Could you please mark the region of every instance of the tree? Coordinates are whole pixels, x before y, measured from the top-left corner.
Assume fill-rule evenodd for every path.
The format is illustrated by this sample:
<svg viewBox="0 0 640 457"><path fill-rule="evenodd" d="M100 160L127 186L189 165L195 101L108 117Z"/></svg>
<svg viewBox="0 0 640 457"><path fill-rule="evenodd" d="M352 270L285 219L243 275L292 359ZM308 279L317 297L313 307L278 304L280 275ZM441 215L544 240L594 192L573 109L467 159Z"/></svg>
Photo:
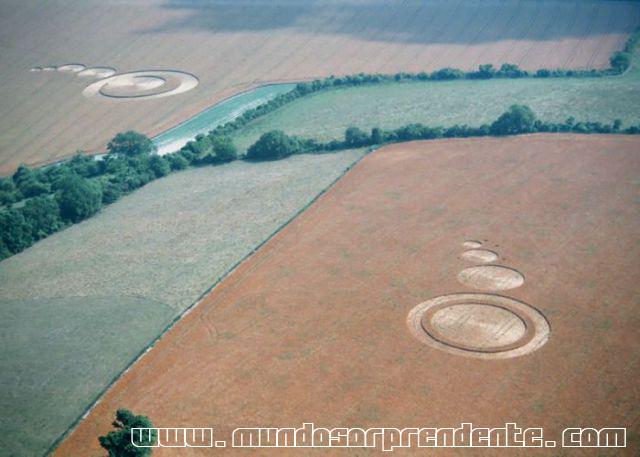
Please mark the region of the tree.
<svg viewBox="0 0 640 457"><path fill-rule="evenodd" d="M229 162L237 159L237 149L232 140L229 136L213 136L211 140L216 159L218 162L223 163Z"/></svg>
<svg viewBox="0 0 640 457"><path fill-rule="evenodd" d="M618 119L615 119L613 123L612 128L616 132L620 130L622 126L622 120Z"/></svg>
<svg viewBox="0 0 640 457"><path fill-rule="evenodd" d="M612 56L610 60L611 67L618 72L622 73L630 67L631 61L631 54L627 52L622 51L620 52L615 52Z"/></svg>
<svg viewBox="0 0 640 457"><path fill-rule="evenodd" d="M131 430L137 428L152 429L153 425L147 416L137 415L126 409L118 409L116 413L116 419L112 424L116 430L110 432L105 436L98 437L101 447L109 451L109 457L143 457L151 455L152 451L152 447L139 447L134 445L132 441L139 445L152 446L157 443L157 434L156 430L145 431Z"/></svg>
<svg viewBox="0 0 640 457"><path fill-rule="evenodd" d="M155 154L150 157L149 162L149 168L157 178L165 176L169 174L171 170L170 167L169 162L161 156Z"/></svg>
<svg viewBox="0 0 640 457"><path fill-rule="evenodd" d="M61 185L61 191L58 200L60 209L60 213L63 219L76 223L93 215L101 208L102 196L102 190L99 184L74 174L67 177Z"/></svg>
<svg viewBox="0 0 640 457"><path fill-rule="evenodd" d="M377 127L373 127L371 133L371 144L377 145L378 144L382 144L384 140L383 135L383 133L381 129Z"/></svg>
<svg viewBox="0 0 640 457"><path fill-rule="evenodd" d="M512 105L507 112L503 113L498 119L491 124L490 131L491 135L508 135L522 133L528 133L532 132L536 118L532 110L527 105Z"/></svg>
<svg viewBox="0 0 640 457"><path fill-rule="evenodd" d="M31 228L25 219L22 213L15 209L10 209L0 212L0 238L7 249L12 253L17 253L28 247L34 242L31 234Z"/></svg>
<svg viewBox="0 0 640 457"><path fill-rule="evenodd" d="M345 144L349 147L360 147L365 145L369 143L370 137L363 131L357 127L351 126L346 129L345 134Z"/></svg>
<svg viewBox="0 0 640 457"><path fill-rule="evenodd" d="M256 143L255 143L248 149L246 157L249 160L275 160L287 157L299 151L299 146L296 140L288 136L283 132L279 130L275 130L263 134Z"/></svg>
<svg viewBox="0 0 640 457"><path fill-rule="evenodd" d="M129 156L148 155L156 152L156 147L148 137L135 131L129 131L122 133L118 133L108 144L107 149L110 154L122 155Z"/></svg>
<svg viewBox="0 0 640 457"><path fill-rule="evenodd" d="M31 231L31 236L34 241L44 238L49 235L56 232L62 228L64 224L61 218L58 203L55 199L47 196L39 196L27 201L25 205L21 210L26 222L29 226Z"/></svg>
<svg viewBox="0 0 640 457"><path fill-rule="evenodd" d="M24 197L28 198L50 192L50 186L45 175L39 170L33 170L24 165L20 165L12 177L14 184L20 191Z"/></svg>

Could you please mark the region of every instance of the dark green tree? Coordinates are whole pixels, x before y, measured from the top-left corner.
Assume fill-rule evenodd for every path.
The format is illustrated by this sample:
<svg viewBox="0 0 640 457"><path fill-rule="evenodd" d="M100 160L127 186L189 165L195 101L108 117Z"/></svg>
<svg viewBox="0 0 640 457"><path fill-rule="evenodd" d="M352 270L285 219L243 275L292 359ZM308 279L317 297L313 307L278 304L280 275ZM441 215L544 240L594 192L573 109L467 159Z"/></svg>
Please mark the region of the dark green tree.
<svg viewBox="0 0 640 457"><path fill-rule="evenodd" d="M128 132L118 133L108 144L107 149L110 154L122 155L129 156L148 155L156 152L156 147L148 137L140 133L133 131L126 131Z"/></svg>
<svg viewBox="0 0 640 457"><path fill-rule="evenodd" d="M151 422L147 416L137 415L126 409L118 409L116 413L116 419L112 424L116 430L110 431L107 435L98 437L101 447L108 451L110 457L143 457L151 455L152 451L152 447L138 447L142 445L147 446L154 446L157 442L157 432L153 429L149 434L147 431L131 430L138 428L149 429L153 427ZM135 446L132 441L138 445L139 446Z"/></svg>
<svg viewBox="0 0 640 457"><path fill-rule="evenodd" d="M299 146L296 140L288 136L283 132L279 130L275 130L266 133L261 136L258 141L249 148L246 156L247 160L275 160L284 158L296 153L299 151Z"/></svg>
<svg viewBox="0 0 640 457"><path fill-rule="evenodd" d="M360 147L365 145L369 143L370 139L369 135L357 127L351 126L346 129L345 134L345 144L349 147Z"/></svg>
<svg viewBox="0 0 640 457"><path fill-rule="evenodd" d="M20 209L26 222L30 226L31 232L31 238L36 241L60 230L65 225L61 218L58 203L56 199L45 196L38 196L27 201L24 207Z"/></svg>
<svg viewBox="0 0 640 457"><path fill-rule="evenodd" d="M168 175L171 171L169 163L164 157L155 154L149 157L149 169L153 172L154 176L158 178Z"/></svg>
<svg viewBox="0 0 640 457"><path fill-rule="evenodd" d="M237 159L237 149L232 140L229 136L212 136L211 141L217 162L224 163L229 162Z"/></svg>
<svg viewBox="0 0 640 457"><path fill-rule="evenodd" d="M20 211L13 209L0 211L0 237L5 247L13 254L17 253L28 247L33 243L32 232L31 228Z"/></svg>
<svg viewBox="0 0 640 457"><path fill-rule="evenodd" d="M529 133L533 131L536 118L531 108L525 105L513 105L495 121L491 124L490 131L491 135L509 135L523 133Z"/></svg>
<svg viewBox="0 0 640 457"><path fill-rule="evenodd" d="M377 145L378 144L382 144L384 140L383 135L383 133L381 129L377 127L373 127L371 133L371 144Z"/></svg>
<svg viewBox="0 0 640 457"><path fill-rule="evenodd" d="M47 177L43 174L41 170L35 169L37 170L31 169L24 165L20 165L12 177L14 183L24 197L28 198L50 192L50 186L47 181Z"/></svg>
<svg viewBox="0 0 640 457"><path fill-rule="evenodd" d="M102 196L102 190L99 184L74 174L67 177L61 184L61 191L58 197L61 217L65 220L75 223L94 215L101 208Z"/></svg>

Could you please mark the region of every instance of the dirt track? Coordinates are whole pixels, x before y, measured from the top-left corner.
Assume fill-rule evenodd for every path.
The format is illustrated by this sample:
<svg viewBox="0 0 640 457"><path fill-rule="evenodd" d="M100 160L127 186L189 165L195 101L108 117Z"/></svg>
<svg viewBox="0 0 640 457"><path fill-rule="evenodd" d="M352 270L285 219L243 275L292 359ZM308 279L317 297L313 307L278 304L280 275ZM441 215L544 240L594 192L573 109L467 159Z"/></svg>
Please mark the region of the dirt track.
<svg viewBox="0 0 640 457"><path fill-rule="evenodd" d="M222 99L260 83L366 72L429 71L449 66L469 70L482 63L516 63L529 70L543 67L606 68L612 51L619 49L640 20L640 9L636 3L586 0L565 1L539 0L473 1L469 0L395 1L390 0L297 2L287 0L235 2L222 0L192 1L161 0L110 2L91 0L84 2L65 1L5 0L0 13L0 119L0 173L8 174L21 163L40 164L73 154L77 149L94 150L102 148L116 132L132 129L155 135ZM178 70L194 74L201 81L197 88L187 93L161 99L133 101L86 99L81 92L94 79L78 77L70 72L29 72L30 67L72 64L116 68L119 73L142 70Z"/></svg>
<svg viewBox="0 0 640 457"><path fill-rule="evenodd" d="M492 428L511 421L527 427L545 427L545 439L558 439L564 427L627 427L632 448L603 455L634 455L638 450L639 405L638 303L640 212L639 204L640 140L628 136L535 136L506 139L450 140L401 144L381 149L366 158L321 199L246 262L169 333L111 391L55 454L62 456L101 455L95 438L108 429L115 408L124 407L149 415L157 427L213 426L222 440L235 427L267 426L294 427L310 421L319 426L424 426L451 427L465 421ZM408 311L423 301L444 294L474 292L456 280L458 272L471 264L460 257L464 240L478 240L501 256L496 263L521 271L525 278L523 286L500 293L535 307L549 320L551 331L549 342L531 354L504 360L484 360L458 356L427 346L413 337L406 324ZM189 451L164 449L156 455L193 455ZM348 455L338 450L311 455ZM235 454L231 449L201 452ZM415 449L397 454L425 453ZM247 455L267 455L266 449ZM281 449L271 455L289 455ZM303 449L289 454L307 455Z"/></svg>

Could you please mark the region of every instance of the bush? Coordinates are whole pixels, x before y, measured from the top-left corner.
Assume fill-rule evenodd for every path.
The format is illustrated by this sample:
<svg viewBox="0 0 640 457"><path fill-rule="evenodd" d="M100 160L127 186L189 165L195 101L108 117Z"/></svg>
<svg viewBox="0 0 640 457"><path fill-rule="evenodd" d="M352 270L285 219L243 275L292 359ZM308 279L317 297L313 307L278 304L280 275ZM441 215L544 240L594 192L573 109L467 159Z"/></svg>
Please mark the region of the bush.
<svg viewBox="0 0 640 457"><path fill-rule="evenodd" d="M258 141L251 146L247 152L246 159L255 161L268 160L275 160L284 158L299 152L299 146L297 140L288 136L283 132L279 130L275 130L266 133L261 136Z"/></svg>
<svg viewBox="0 0 640 457"><path fill-rule="evenodd" d="M50 192L51 188L48 182L47 176L40 170L33 170L21 164L11 178L17 188L25 198L32 197Z"/></svg>
<svg viewBox="0 0 640 457"><path fill-rule="evenodd" d="M383 133L381 129L377 127L373 127L371 131L371 144L377 145L378 144L382 144L384 140L383 139Z"/></svg>
<svg viewBox="0 0 640 457"><path fill-rule="evenodd" d="M140 415L136 415L130 411L125 409L118 409L116 413L116 419L112 424L116 430L110 432L105 436L98 437L101 447L108 451L110 457L143 457L151 455L152 451L152 447L138 447L131 443L133 440L137 445L154 446L157 442L157 433L154 429L151 434L142 433L138 430L132 431L133 428L152 428L153 426L148 417Z"/></svg>
<svg viewBox="0 0 640 457"><path fill-rule="evenodd" d="M135 131L128 131L123 133L118 133L108 144L107 149L109 154L129 156L149 155L156 152L156 147L148 137Z"/></svg>
<svg viewBox="0 0 640 457"><path fill-rule="evenodd" d="M174 170L180 170L184 169L188 167L189 163L185 157L179 153L171 153L164 156L168 161L171 169Z"/></svg>
<svg viewBox="0 0 640 457"><path fill-rule="evenodd" d="M536 118L532 110L527 105L512 105L507 112L503 113L498 119L491 124L490 129L490 133L493 135L509 135L521 133L528 133L532 132Z"/></svg>
<svg viewBox="0 0 640 457"><path fill-rule="evenodd" d="M75 223L94 215L101 207L102 199L102 190L98 183L88 180L77 175L71 175L65 179L61 186L61 192L58 198L60 212L62 219Z"/></svg>

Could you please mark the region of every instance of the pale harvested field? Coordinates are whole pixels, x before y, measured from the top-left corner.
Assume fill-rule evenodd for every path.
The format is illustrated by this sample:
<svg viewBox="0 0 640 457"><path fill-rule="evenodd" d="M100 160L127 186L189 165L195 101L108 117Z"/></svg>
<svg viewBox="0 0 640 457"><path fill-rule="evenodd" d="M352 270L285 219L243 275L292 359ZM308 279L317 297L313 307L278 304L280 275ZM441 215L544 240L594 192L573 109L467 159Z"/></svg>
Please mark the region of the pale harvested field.
<svg viewBox="0 0 640 457"><path fill-rule="evenodd" d="M55 0L46 3L34 0L5 0L0 7L0 173L9 173L21 162L34 164L52 161L80 149L97 150L117 132L133 128L148 134L156 134L221 99L259 83L365 72L387 72L432 70L448 66L470 69L482 63L514 62L529 70L543 67L606 68L610 54L622 46L629 32L640 23L640 7L634 2L587 0L487 0L437 0L426 2L415 0L386 0L303 2L278 0L238 2L218 0L211 1L135 0L122 2ZM199 87L189 92L168 98L135 101L88 99L80 94L91 78L80 78L69 72L28 72L34 66L62 65L71 63L112 67L121 72L152 69L173 69L192 73L200 79Z"/></svg>
<svg viewBox="0 0 640 457"><path fill-rule="evenodd" d="M218 440L230 440L230 431L237 427L299 427L306 421L321 427L458 427L462 421L493 428L512 421L523 427L543 427L546 440L559 440L564 427L627 427L629 442L627 449L599 449L595 452L563 453L563 449L441 450L434 455L526 456L541 455L638 456L640 423L638 281L640 275L639 138L620 136L537 135L502 139L445 140L392 145L367 156L314 204L228 277L124 376L54 454L61 456L102 456L95 437L109 430L115 409L124 406L149 416L157 427L213 426ZM461 257L466 240L476 240L499 255L498 264L522 272L525 283L499 293L505 306L518 300L536 323L537 345L508 359L474 358L424 344L407 325L408 315L416 305L446 294L462 295L481 292L459 281L458 273L473 264ZM382 455L377 451L333 449L160 449L155 456L225 455ZM445 326L446 336L476 346L491 344L491 329L468 328L464 333L446 323L470 324L463 313L476 314L481 302L474 301L457 315L451 309L435 317L436 324ZM498 335L497 343L511 344L528 333L529 320ZM516 320L507 311L495 309L481 318L504 323ZM392 455L428 455L428 449L397 449Z"/></svg>
<svg viewBox="0 0 640 457"><path fill-rule="evenodd" d="M40 456L73 422L118 373L182 311L210 287L223 274L311 200L363 154L361 150L318 156L298 156L282 161L267 163L234 162L228 165L187 170L151 183L107 208L93 218L51 236L19 254L0 263L0 418L0 456Z"/></svg>

